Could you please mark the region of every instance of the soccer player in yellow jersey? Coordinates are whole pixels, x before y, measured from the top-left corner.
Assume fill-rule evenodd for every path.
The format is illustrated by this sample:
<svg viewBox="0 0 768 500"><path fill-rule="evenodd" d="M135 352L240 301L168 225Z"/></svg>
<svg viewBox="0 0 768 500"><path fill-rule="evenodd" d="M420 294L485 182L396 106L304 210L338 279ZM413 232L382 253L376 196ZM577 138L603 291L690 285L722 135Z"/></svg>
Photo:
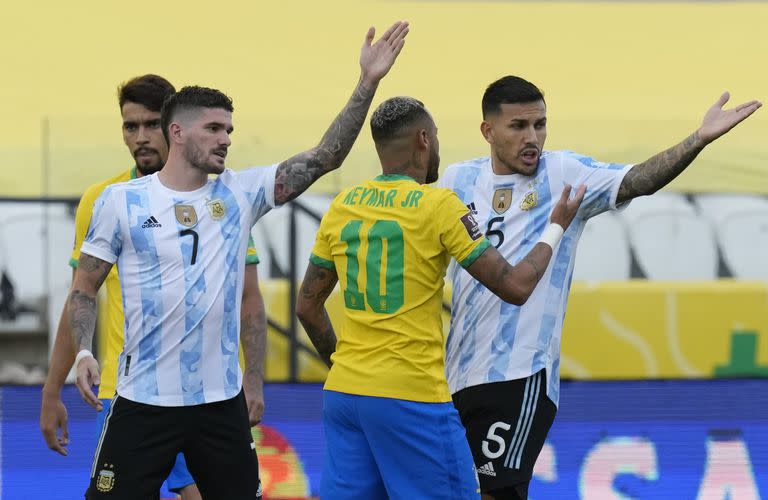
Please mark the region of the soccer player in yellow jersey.
<svg viewBox="0 0 768 500"><path fill-rule="evenodd" d="M130 80L120 87L118 93L124 141L135 161L135 167L103 182L90 186L81 198L76 215L75 243L70 262L74 274L91 217L94 202L108 186L160 171L167 158L168 148L160 126L160 109L165 98L176 91L170 82L156 75L144 75ZM257 424L263 412L263 358L265 349L266 333L263 299L259 291L256 265L248 265L246 273L246 281L243 297L241 340L249 362L246 367L244 379L251 423ZM68 327L69 321L61 320L52 355L48 377L42 393L41 427L48 447L66 456L68 443L67 412L61 400L61 389L75 357L71 332L62 330ZM118 356L123 349L123 334L124 320L121 291L116 265L109 273L105 281L107 290L107 315L102 320L106 325L101 342L101 373L98 396L103 408L97 415L97 428L100 432L116 388ZM180 494L184 500L200 499L200 495L186 466L183 455L180 454L167 480L169 489ZM252 242L248 250L247 264L259 263ZM65 307L63 316L68 313Z"/></svg>
<svg viewBox="0 0 768 500"><path fill-rule="evenodd" d="M384 175L339 193L322 220L298 301L297 313L312 342L331 369L324 388L324 424L327 447L320 497L334 500L403 498L434 499L479 498L479 487L465 433L452 401L444 373L445 342L440 313L445 272L451 256L480 282L506 301L520 305L528 299L548 264L552 250L575 215L587 188L581 186L572 200L567 185L552 212L549 230L520 263L511 266L486 240L471 213L452 191L424 185L438 180L439 152L436 124L421 102L409 97L396 97L383 102L371 117L371 130ZM345 317L338 340L323 304L339 280L345 303Z"/></svg>

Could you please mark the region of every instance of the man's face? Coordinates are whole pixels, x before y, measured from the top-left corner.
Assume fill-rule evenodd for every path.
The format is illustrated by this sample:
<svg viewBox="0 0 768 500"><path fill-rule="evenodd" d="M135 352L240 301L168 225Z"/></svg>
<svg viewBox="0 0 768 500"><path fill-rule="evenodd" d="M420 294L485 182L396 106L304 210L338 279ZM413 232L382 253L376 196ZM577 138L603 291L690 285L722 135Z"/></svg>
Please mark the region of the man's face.
<svg viewBox="0 0 768 500"><path fill-rule="evenodd" d="M184 126L184 156L191 165L208 173L218 174L223 172L225 167L225 159L231 142L230 135L233 130L231 113L221 108L201 108Z"/></svg>
<svg viewBox="0 0 768 500"><path fill-rule="evenodd" d="M484 136L490 145L497 169L496 173L506 174L518 173L530 176L535 174L547 134L546 123L546 106L543 100L527 103L501 104L499 113L490 114L482 123L481 128Z"/></svg>
<svg viewBox="0 0 768 500"><path fill-rule="evenodd" d="M426 182L428 184L432 183L438 180L439 173L438 171L440 162L439 149L439 141L437 135L437 126L432 122L432 130L430 136L430 144L428 160Z"/></svg>
<svg viewBox="0 0 768 500"><path fill-rule="evenodd" d="M150 110L138 103L126 102L121 108L123 139L135 161L136 167L142 175L149 175L160 170L166 161L169 150L160 125L160 113Z"/></svg>

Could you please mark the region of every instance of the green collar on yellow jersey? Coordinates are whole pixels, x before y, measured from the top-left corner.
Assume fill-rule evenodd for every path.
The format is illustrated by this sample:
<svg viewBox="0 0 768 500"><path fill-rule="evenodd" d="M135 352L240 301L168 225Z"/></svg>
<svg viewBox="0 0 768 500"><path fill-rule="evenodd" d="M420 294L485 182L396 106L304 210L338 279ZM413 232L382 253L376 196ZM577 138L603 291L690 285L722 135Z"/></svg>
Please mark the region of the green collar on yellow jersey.
<svg viewBox="0 0 768 500"><path fill-rule="evenodd" d="M416 180L410 176L398 174L382 174L374 178L374 181L391 181L406 180L416 182Z"/></svg>
<svg viewBox="0 0 768 500"><path fill-rule="evenodd" d="M130 173L130 179L132 180L137 178L137 167L135 166L131 168Z"/></svg>

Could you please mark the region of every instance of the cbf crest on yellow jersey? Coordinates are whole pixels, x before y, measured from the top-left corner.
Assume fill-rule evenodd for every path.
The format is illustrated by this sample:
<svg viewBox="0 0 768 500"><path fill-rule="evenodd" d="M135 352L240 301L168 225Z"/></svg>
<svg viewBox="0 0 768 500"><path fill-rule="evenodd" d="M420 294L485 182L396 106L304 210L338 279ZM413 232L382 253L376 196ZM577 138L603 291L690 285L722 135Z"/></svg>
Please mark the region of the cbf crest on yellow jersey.
<svg viewBox="0 0 768 500"><path fill-rule="evenodd" d="M345 302L345 319L338 336L337 350L332 357L333 364L325 385L326 389L353 394L401 399L422 402L447 402L451 400L444 373L445 341L440 315L445 271L452 256L464 267L470 266L489 245L468 209L452 191L419 184L410 177L399 175L383 175L347 190L336 197L322 220L310 260L315 265L336 270Z"/></svg>

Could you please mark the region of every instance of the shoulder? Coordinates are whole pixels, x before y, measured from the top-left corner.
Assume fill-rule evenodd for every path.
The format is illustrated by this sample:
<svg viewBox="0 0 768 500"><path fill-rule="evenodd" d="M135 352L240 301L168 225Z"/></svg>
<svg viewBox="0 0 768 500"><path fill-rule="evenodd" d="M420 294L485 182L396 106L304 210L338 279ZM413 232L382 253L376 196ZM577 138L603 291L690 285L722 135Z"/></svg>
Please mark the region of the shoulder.
<svg viewBox="0 0 768 500"><path fill-rule="evenodd" d="M463 161L449 165L445 170L445 175L454 174L463 171L480 171L489 161L489 157L481 157Z"/></svg>
<svg viewBox="0 0 768 500"><path fill-rule="evenodd" d="M89 209L92 209L94 203L104 192L109 190L113 186L130 181L130 171L126 171L106 180L89 186L84 192L80 201L80 207Z"/></svg>
<svg viewBox="0 0 768 500"><path fill-rule="evenodd" d="M465 206L457 194L453 190L446 187L423 185L422 190L424 193L424 198L432 205L439 205L448 204Z"/></svg>

